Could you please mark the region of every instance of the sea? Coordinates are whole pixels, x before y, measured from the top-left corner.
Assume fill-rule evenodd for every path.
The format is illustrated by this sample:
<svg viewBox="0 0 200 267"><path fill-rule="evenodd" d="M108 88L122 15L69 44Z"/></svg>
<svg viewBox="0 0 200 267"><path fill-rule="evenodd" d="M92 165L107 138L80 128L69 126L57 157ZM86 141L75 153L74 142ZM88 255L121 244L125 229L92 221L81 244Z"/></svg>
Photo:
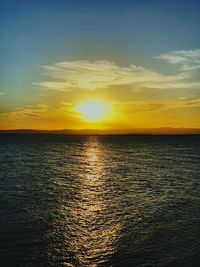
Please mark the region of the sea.
<svg viewBox="0 0 200 267"><path fill-rule="evenodd" d="M165 135L82 136L48 135L15 135L6 135L0 134L0 266L5 267L132 267L200 267L200 135Z"/></svg>

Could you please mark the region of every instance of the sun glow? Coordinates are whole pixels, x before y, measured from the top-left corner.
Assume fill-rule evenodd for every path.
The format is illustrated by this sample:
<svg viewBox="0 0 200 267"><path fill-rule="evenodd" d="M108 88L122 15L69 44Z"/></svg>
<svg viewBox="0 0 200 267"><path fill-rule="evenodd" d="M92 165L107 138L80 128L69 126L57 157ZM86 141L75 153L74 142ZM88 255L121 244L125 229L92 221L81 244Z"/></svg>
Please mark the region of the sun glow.
<svg viewBox="0 0 200 267"><path fill-rule="evenodd" d="M84 118L89 121L100 121L105 119L110 115L111 111L111 105L108 103L101 101L89 101L77 105L76 108L77 111L82 114L83 118Z"/></svg>

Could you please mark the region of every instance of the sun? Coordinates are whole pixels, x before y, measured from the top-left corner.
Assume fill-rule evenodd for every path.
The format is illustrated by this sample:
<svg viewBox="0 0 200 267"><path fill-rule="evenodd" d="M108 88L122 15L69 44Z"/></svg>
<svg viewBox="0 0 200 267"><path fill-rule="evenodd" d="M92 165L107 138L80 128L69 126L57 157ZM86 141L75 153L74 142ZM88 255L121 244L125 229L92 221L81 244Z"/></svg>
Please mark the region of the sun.
<svg viewBox="0 0 200 267"><path fill-rule="evenodd" d="M111 105L108 103L101 101L89 101L77 105L76 108L77 111L82 114L82 115L86 120L95 122L96 121L100 121L106 119L109 115L111 111Z"/></svg>

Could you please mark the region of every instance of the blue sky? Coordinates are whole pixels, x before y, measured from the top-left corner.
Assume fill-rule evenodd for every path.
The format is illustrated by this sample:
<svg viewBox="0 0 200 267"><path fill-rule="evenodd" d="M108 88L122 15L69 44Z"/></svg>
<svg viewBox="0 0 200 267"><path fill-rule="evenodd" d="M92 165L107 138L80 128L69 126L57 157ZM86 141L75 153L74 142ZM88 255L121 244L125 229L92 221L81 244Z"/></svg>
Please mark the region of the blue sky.
<svg viewBox="0 0 200 267"><path fill-rule="evenodd" d="M113 0L83 0L55 0L13 1L0 1L1 9L0 21L1 29L0 41L1 61L1 76L0 93L4 96L0 98L1 104L1 112L12 111L19 108L43 103L38 99L42 89L34 84L44 81L44 74L39 66L52 65L57 62L66 61L85 60L92 61L105 59L120 66L136 65L168 75L173 74L177 66L156 58L161 55L175 51L195 50L199 48L200 38L199 34L200 16L200 1L177 1L125 0L121 1Z"/></svg>

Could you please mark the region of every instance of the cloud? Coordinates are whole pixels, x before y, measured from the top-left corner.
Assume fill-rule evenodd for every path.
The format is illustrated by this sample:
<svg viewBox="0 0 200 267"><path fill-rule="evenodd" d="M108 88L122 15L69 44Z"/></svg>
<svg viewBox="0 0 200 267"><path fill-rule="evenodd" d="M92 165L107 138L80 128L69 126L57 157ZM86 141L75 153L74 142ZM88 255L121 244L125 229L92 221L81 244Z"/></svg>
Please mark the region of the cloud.
<svg viewBox="0 0 200 267"><path fill-rule="evenodd" d="M190 74L186 72L180 72L174 75L165 75L136 65L120 66L108 60L98 60L94 61L82 60L76 60L74 61L65 61L46 66L41 66L44 73L48 78L46 81L36 82L33 84L45 89L59 91L73 91L80 88L89 90L104 89L113 86L123 86L128 85L132 86L132 89L153 88L159 89L182 88L194 88L199 87L199 83L186 81L190 76ZM181 62L186 59L181 56L174 56L172 55L170 60L173 62ZM167 54L158 57L167 60Z"/></svg>
<svg viewBox="0 0 200 267"><path fill-rule="evenodd" d="M5 95L5 92L0 91L0 95Z"/></svg>
<svg viewBox="0 0 200 267"><path fill-rule="evenodd" d="M188 104L186 105L193 106L200 106L200 98L198 99L191 100L186 102Z"/></svg>
<svg viewBox="0 0 200 267"><path fill-rule="evenodd" d="M171 64L179 64L180 66L180 70L183 71L191 71L198 70L200 67L200 49L196 49L194 50L186 50L172 51L168 53L166 53L156 57L156 58L161 59Z"/></svg>
<svg viewBox="0 0 200 267"><path fill-rule="evenodd" d="M78 118L78 114L74 111L73 106L68 103L64 105L60 104L56 106L51 106L43 104L44 105L38 105L30 107L16 109L15 111L5 112L0 114L0 129L22 129L26 128L33 129L52 129L61 128L68 123L73 127L76 126Z"/></svg>
<svg viewBox="0 0 200 267"><path fill-rule="evenodd" d="M168 54L164 54L157 57L156 58L162 59L172 64L182 63L186 61L186 59L184 57L172 54L173 52L170 54L170 53Z"/></svg>
<svg viewBox="0 0 200 267"><path fill-rule="evenodd" d="M192 82L188 81L183 81L179 82L174 82L173 84L173 82L159 83L150 83L147 85L146 86L147 88L156 89L199 89L200 87L200 82L196 81Z"/></svg>
<svg viewBox="0 0 200 267"><path fill-rule="evenodd" d="M173 110L184 109L186 110L190 108L200 108L200 98L190 101L191 100L179 101L135 101L124 103L118 103L118 109L122 109L124 113L129 114L132 116L132 114L145 113L154 113L159 114L160 111L168 111Z"/></svg>
<svg viewBox="0 0 200 267"><path fill-rule="evenodd" d="M46 81L48 82L34 83L32 84L37 85L44 88L44 89L48 89L58 91L65 91L69 92L73 90L71 88L70 90L70 85L69 83L60 81L61 82L50 81Z"/></svg>

